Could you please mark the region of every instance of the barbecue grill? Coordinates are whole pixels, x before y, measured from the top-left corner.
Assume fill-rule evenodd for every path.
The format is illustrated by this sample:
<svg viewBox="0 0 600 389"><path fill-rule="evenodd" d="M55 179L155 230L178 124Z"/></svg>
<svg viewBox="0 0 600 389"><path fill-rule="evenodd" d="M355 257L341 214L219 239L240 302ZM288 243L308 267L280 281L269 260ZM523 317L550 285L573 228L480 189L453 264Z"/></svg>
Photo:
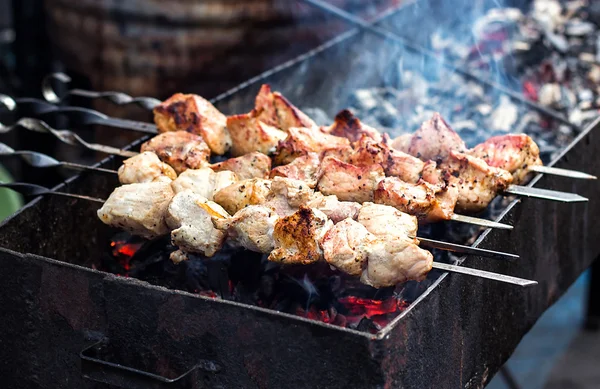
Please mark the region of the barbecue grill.
<svg viewBox="0 0 600 389"><path fill-rule="evenodd" d="M318 387L484 387L537 319L597 257L600 250L600 222L594 218L600 207L594 199L597 183L550 176L537 176L529 185L581 194L592 200L585 204L565 204L525 199L511 201L496 218L515 226L513 230L485 230L472 245L521 255L519 261L496 261L470 256L464 259L464 265L539 281L539 286L527 289L458 275L434 274L428 287L402 313L381 330L373 334L248 305L174 290L96 270L115 231L101 224L94 215L98 205L83 200L49 196L37 198L0 226L0 268L5 277L0 302L7 310L5 323L20 323L21 326L6 325L2 335L1 370L8 387L93 387L102 382L128 388L191 387L233 388ZM226 114L248 111L261 84L268 83L300 106L323 107L330 116L343 107L356 89L383 85L397 69L398 56L414 64L430 63L423 54L409 53L393 43L355 29L298 58L261 75L216 98L215 105ZM600 162L594 157L600 150L599 119L581 131L572 143L565 145L550 165L600 174ZM116 177L84 173L58 187L61 191L106 198L117 184ZM381 19L390 24L416 9L392 11ZM121 162L110 157L97 165L115 170Z"/></svg>

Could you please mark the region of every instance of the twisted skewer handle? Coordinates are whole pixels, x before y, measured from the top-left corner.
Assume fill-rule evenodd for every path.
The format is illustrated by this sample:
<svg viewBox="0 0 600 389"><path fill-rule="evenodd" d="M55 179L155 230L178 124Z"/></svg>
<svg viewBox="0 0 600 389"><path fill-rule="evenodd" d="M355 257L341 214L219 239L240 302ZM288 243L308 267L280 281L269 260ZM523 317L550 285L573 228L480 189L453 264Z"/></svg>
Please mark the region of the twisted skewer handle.
<svg viewBox="0 0 600 389"><path fill-rule="evenodd" d="M114 147L87 142L70 130L58 130L53 128L41 120L29 118L24 118L17 121L14 125L6 126L0 123L0 133L7 133L16 129L21 128L40 133L44 133L52 135L62 142L74 146L82 146L88 149L100 152L107 154L116 155L127 158L132 157L138 154L134 152L120 149Z"/></svg>
<svg viewBox="0 0 600 389"><path fill-rule="evenodd" d="M67 91L61 98L53 87L53 82L57 81L65 85L71 82L71 78L67 75L60 72L48 74L44 79L42 85L42 92L45 100L51 103L56 104L62 102L69 96L76 96L94 99L104 99L114 104L122 106L133 104L137 105L147 110L151 110L162 102L157 99L149 97L133 97L124 93L113 91L97 92L79 89L72 89Z"/></svg>

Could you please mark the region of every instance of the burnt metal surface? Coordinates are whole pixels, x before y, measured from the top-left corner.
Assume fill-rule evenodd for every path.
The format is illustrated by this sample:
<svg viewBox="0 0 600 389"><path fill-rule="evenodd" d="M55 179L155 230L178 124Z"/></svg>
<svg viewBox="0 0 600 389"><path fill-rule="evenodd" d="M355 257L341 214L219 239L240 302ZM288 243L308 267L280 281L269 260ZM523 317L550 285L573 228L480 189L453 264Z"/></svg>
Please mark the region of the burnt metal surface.
<svg viewBox="0 0 600 389"><path fill-rule="evenodd" d="M272 311L161 288L146 283L93 270L102 253L101 247L114 232L96 219L96 204L51 196L38 199L0 226L0 273L5 275L0 293L0 303L6 309L3 322L19 324L6 326L0 337L0 372L7 387L102 388L81 373L127 387L134 387L136 378L128 377L122 370L100 369L98 359L172 380L198 365L189 381L167 383L155 379L154 387L235 388L394 388L398 387L483 388L546 308L554 302L600 253L600 203L596 202L597 182L545 176L535 182L537 187L576 192L591 199L588 204L564 204L526 199L512 203L501 219L516 226L512 231L489 231L477 241L481 247L520 254L521 260L509 263L469 257L463 262L468 266L538 280L539 286L525 289L460 275L444 275L392 323L375 336ZM378 85L389 79L389 65L398 52L391 47L373 44L361 34L349 33L339 43L248 84L216 103L226 113L248 111L261 82L267 82L295 102L322 107L334 115L355 88ZM581 134L554 166L600 174L600 125L596 122ZM116 183L116 178L85 173L67 183L67 191L106 198ZM89 354L89 348L101 341L104 347L97 353ZM102 165L114 169L119 162L111 158ZM367 61L365 52L379 59L376 64ZM372 74L366 74L365 67L374 65ZM349 80L342 83L339 73Z"/></svg>

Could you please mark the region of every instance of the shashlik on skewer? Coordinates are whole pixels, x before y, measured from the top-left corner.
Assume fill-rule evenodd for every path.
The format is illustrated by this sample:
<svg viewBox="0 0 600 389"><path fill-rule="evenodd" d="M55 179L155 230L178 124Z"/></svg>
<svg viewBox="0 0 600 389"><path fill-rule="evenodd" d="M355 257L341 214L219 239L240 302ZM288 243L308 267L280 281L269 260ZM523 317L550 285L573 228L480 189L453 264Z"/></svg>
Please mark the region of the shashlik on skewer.
<svg viewBox="0 0 600 389"><path fill-rule="evenodd" d="M524 287L537 284L537 282L533 281L499 274L466 267L433 262L432 267L446 271L510 283ZM33 184L23 183L0 183L0 187L8 188L19 192L24 195L29 196L58 195L57 196L73 198L100 203L106 203L103 199L76 194L62 192L50 189ZM425 243L430 247L461 253L470 254L493 258L506 259L514 259L519 257L511 254L441 242L423 238L418 238L421 243ZM171 254L171 259L176 262L187 259L185 252L177 251ZM212 217L217 215L210 206L203 205L204 209L209 209ZM249 220L256 221L256 218L249 218ZM199 204L206 204L207 203L199 202ZM220 220L219 216L216 220ZM213 227L215 222L213 219Z"/></svg>

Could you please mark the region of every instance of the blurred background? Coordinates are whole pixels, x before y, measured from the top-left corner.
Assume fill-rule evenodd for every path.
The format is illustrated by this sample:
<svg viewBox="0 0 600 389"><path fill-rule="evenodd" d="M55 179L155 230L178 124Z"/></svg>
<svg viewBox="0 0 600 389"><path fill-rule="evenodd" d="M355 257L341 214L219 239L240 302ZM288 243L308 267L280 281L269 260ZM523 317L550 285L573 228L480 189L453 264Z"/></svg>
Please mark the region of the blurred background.
<svg viewBox="0 0 600 389"><path fill-rule="evenodd" d="M74 86L98 91L117 90L135 96L150 96L163 99L176 92L192 92L211 98L350 29L349 25L300 2L285 0L21 0L0 0L0 92L14 96L41 97L41 79L50 72L61 71L72 76ZM546 313L522 343L506 366L507 370L493 379L489 388L574 388L600 388L600 340L596 324L587 320L590 274L584 274L562 299ZM23 145L68 160L95 162L99 156L63 147L55 142L23 132L12 132L2 137L2 141L17 147ZM10 159L0 164L0 180L18 179L50 186L59 183L72 173L39 171ZM328 0L333 4L366 19L375 18L387 9L400 5L401 0ZM112 116L149 120L149 114L135 106L119 107L102 101L80 102ZM0 190L0 220L17 209L23 200L11 192ZM525 8L530 1L508 2L503 5L518 5ZM548 1L548 16L557 1ZM119 134L121 146L131 139ZM109 143L101 136L94 136L99 143ZM83 136L91 136L93 130L83 130Z"/></svg>

